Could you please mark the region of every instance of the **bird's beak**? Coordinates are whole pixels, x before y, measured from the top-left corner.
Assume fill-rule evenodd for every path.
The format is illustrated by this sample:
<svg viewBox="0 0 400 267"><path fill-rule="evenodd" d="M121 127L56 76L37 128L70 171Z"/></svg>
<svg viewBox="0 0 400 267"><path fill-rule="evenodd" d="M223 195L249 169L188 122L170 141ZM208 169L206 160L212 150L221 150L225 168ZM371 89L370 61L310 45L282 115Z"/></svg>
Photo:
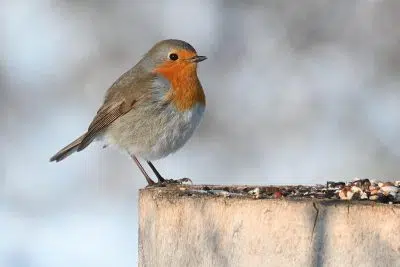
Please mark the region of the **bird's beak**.
<svg viewBox="0 0 400 267"><path fill-rule="evenodd" d="M193 57L188 59L189 62L197 63L203 61L207 59L207 57L205 56L195 56Z"/></svg>

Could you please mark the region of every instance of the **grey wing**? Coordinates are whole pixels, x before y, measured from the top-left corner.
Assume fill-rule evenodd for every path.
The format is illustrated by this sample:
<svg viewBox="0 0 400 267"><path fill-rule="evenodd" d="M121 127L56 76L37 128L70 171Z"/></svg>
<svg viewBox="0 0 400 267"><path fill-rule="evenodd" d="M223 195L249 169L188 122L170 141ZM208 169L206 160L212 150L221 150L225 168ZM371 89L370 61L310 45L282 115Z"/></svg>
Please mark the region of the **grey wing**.
<svg viewBox="0 0 400 267"><path fill-rule="evenodd" d="M109 89L106 94L103 106L99 110L89 127L87 132L84 136L77 150L80 151L89 145L93 141L95 137L114 121L125 114L133 108L134 104L148 96L148 88L150 88L155 76L151 73L146 75L142 75L141 79L138 78L133 68L121 76Z"/></svg>
<svg viewBox="0 0 400 267"><path fill-rule="evenodd" d="M92 122L89 127L87 132L84 135L76 151L80 151L87 147L94 139L97 135L101 132L114 121L121 116L125 114L132 109L133 106L136 101L132 101L128 102L125 100L115 103L109 104L105 104L100 108Z"/></svg>

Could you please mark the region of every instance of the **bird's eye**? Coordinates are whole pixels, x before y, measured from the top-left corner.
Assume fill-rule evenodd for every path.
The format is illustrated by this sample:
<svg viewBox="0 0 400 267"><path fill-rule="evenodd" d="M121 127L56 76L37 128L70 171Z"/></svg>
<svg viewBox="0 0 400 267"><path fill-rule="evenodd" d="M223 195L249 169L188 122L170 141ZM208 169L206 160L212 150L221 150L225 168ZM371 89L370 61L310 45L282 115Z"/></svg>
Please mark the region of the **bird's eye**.
<svg viewBox="0 0 400 267"><path fill-rule="evenodd" d="M178 59L178 55L176 53L172 53L170 54L169 55L169 59L174 61Z"/></svg>

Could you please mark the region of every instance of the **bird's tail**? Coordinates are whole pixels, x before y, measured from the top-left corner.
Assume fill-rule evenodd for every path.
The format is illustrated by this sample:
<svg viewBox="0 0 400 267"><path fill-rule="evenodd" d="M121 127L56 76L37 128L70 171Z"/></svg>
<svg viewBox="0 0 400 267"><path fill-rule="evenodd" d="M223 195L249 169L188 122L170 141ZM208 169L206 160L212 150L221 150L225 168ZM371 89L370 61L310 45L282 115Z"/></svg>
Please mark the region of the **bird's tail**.
<svg viewBox="0 0 400 267"><path fill-rule="evenodd" d="M62 160L70 155L75 152L76 152L82 141L85 135L84 133L83 135L78 138L55 154L54 156L50 158L50 161L54 161L58 162Z"/></svg>

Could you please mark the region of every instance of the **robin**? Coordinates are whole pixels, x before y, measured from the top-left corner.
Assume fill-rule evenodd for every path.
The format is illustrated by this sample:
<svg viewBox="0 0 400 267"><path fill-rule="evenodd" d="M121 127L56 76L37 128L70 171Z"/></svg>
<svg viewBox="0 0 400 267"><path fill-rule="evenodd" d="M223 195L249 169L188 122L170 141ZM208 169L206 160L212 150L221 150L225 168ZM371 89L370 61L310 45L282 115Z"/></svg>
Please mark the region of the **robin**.
<svg viewBox="0 0 400 267"><path fill-rule="evenodd" d="M105 143L104 147L115 146L129 154L145 177L149 185L156 184L145 171L138 158L146 161L158 179L158 184L183 182L190 180L186 178L177 180L163 178L151 162L165 157L181 148L192 135L202 118L205 108L205 95L197 74L197 63L207 59L205 56L198 56L196 50L188 43L181 40L171 39L157 42L134 67L129 70L113 83L107 91L102 105L84 134L55 154L50 160L58 162L75 152L81 151L94 141L101 141Z"/></svg>

